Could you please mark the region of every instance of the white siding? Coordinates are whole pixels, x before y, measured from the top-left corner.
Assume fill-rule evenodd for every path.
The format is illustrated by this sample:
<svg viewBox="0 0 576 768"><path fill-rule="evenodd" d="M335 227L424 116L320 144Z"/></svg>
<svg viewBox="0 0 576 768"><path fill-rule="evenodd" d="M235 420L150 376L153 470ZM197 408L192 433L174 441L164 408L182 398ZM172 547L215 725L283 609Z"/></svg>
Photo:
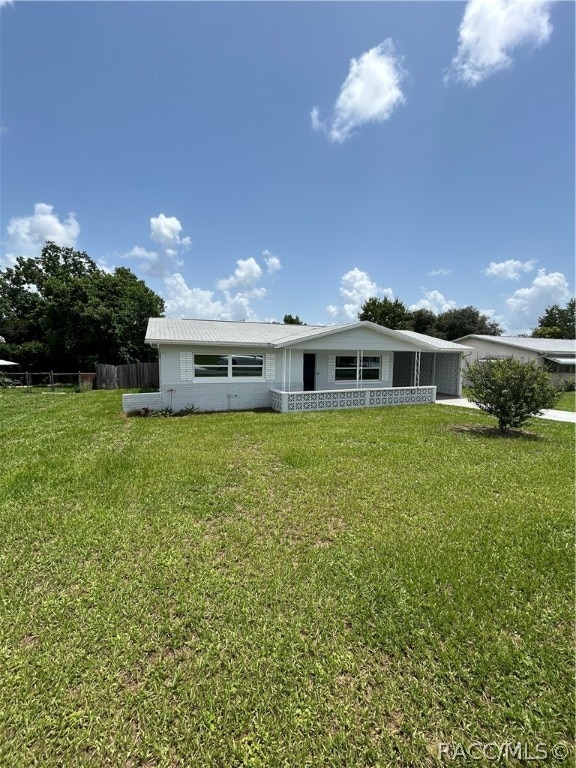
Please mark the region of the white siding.
<svg viewBox="0 0 576 768"><path fill-rule="evenodd" d="M537 353L500 343L487 340L473 339L466 339L466 345L474 348L469 356L464 355L464 359L471 363L477 361L475 360L492 356L497 357L512 357L523 362L529 362L539 359L539 354Z"/></svg>
<svg viewBox="0 0 576 768"><path fill-rule="evenodd" d="M363 327L353 329L335 334L298 342L298 349L314 351L333 350L347 350L344 354L353 354L355 350L378 351L384 349L392 351L414 351L420 348L416 343L412 343L407 339L398 339L370 328Z"/></svg>

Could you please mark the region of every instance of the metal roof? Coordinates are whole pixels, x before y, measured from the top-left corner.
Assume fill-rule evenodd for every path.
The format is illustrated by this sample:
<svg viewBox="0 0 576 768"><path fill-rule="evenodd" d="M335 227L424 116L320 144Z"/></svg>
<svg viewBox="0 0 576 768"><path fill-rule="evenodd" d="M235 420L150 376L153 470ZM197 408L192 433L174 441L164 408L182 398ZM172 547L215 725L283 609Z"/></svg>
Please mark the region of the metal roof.
<svg viewBox="0 0 576 768"><path fill-rule="evenodd" d="M485 342L491 342L501 345L507 345L534 352L540 354L549 354L576 353L576 340L572 339L544 339L528 337L502 336L480 335L471 334L456 340L458 342L471 342L476 339Z"/></svg>
<svg viewBox="0 0 576 768"><path fill-rule="evenodd" d="M287 347L295 345L300 341L313 339L340 333L353 328L365 327L392 338L404 339L417 347L432 351L464 352L471 348L459 344L410 331L392 330L368 321L358 321L350 324L329 326L315 326L272 323L163 318L150 318L145 340L149 344L175 344L180 343L202 345L222 345L250 347Z"/></svg>
<svg viewBox="0 0 576 768"><path fill-rule="evenodd" d="M395 334L399 334L418 343L424 344L428 346L433 347L440 351L461 351L470 350L471 348L459 343L453 342L412 331L404 330L393 331Z"/></svg>
<svg viewBox="0 0 576 768"><path fill-rule="evenodd" d="M552 361L562 365L576 365L576 357L550 357L546 356L546 360Z"/></svg>
<svg viewBox="0 0 576 768"><path fill-rule="evenodd" d="M298 339L304 336L308 336L315 330L323 330L325 327L290 325L272 323L163 318L150 318L146 335L145 341L149 343L161 342L176 343L217 344L264 346L274 346L279 342L288 338Z"/></svg>

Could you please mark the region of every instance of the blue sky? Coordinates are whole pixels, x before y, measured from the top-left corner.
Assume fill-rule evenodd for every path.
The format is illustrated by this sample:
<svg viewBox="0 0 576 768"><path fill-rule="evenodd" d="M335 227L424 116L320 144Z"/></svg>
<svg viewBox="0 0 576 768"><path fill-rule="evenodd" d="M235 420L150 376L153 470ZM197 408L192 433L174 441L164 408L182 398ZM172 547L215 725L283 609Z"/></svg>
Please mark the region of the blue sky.
<svg viewBox="0 0 576 768"><path fill-rule="evenodd" d="M1 266L12 264L16 255L37 256L46 238L85 251L105 269L127 265L166 299L168 316L281 321L285 313L297 314L308 323L350 322L369 295L398 297L409 306L440 310L472 304L499 321L510 334L531 329L547 305L566 302L574 293L574 114L574 3L519 0L473 0L461 2L23 2L1 2Z"/></svg>

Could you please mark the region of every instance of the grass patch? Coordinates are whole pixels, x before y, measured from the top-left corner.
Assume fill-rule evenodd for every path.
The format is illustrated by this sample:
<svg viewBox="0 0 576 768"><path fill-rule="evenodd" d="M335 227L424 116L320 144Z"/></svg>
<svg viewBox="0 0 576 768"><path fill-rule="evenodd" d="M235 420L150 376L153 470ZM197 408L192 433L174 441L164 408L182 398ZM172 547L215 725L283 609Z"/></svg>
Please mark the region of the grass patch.
<svg viewBox="0 0 576 768"><path fill-rule="evenodd" d="M177 419L127 419L120 414L120 392L94 392L75 397L28 397L25 392L0 392L3 463L1 479L0 624L0 766L253 766L257 767L437 765L438 742L573 743L573 427L537 419L529 427L537 439L503 440L476 430L492 423L481 412L435 405L283 415L271 413L198 414ZM455 423L476 431L452 431Z"/></svg>
<svg viewBox="0 0 576 768"><path fill-rule="evenodd" d="M558 402L554 407L559 410L572 411L572 412L576 411L576 392L572 391L573 392L563 392Z"/></svg>

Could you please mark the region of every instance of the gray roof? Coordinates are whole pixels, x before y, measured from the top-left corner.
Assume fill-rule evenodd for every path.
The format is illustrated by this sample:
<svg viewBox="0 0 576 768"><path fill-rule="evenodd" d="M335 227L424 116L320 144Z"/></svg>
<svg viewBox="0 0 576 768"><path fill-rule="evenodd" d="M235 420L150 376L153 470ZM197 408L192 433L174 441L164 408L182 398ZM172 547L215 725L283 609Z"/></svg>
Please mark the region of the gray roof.
<svg viewBox="0 0 576 768"><path fill-rule="evenodd" d="M480 340L484 342L492 342L499 345L507 345L544 355L558 353L576 353L576 340L572 339L549 339L526 337L506 336L477 335L473 334L462 337L455 341L473 343L474 340Z"/></svg>
<svg viewBox="0 0 576 768"><path fill-rule="evenodd" d="M344 325L316 326L253 322L163 318L150 318L145 340L149 344L169 343L191 343L199 345L215 345L273 347L287 347L298 343L298 341L327 336L360 326L367 327L384 335L399 339L405 339L416 346L433 351L445 351L460 352L470 349L462 345L409 331L392 330L368 321L359 321Z"/></svg>
<svg viewBox="0 0 576 768"><path fill-rule="evenodd" d="M309 336L313 330L324 330L323 326L306 326L271 323L162 318L150 318L148 325L145 341L149 343L160 342L208 344L236 344L260 346L273 346L282 341L289 338L297 339L303 336Z"/></svg>
<svg viewBox="0 0 576 768"><path fill-rule="evenodd" d="M418 343L425 344L443 351L464 351L469 348L459 343L453 342L412 331L404 330L400 330L393 333L399 334Z"/></svg>

